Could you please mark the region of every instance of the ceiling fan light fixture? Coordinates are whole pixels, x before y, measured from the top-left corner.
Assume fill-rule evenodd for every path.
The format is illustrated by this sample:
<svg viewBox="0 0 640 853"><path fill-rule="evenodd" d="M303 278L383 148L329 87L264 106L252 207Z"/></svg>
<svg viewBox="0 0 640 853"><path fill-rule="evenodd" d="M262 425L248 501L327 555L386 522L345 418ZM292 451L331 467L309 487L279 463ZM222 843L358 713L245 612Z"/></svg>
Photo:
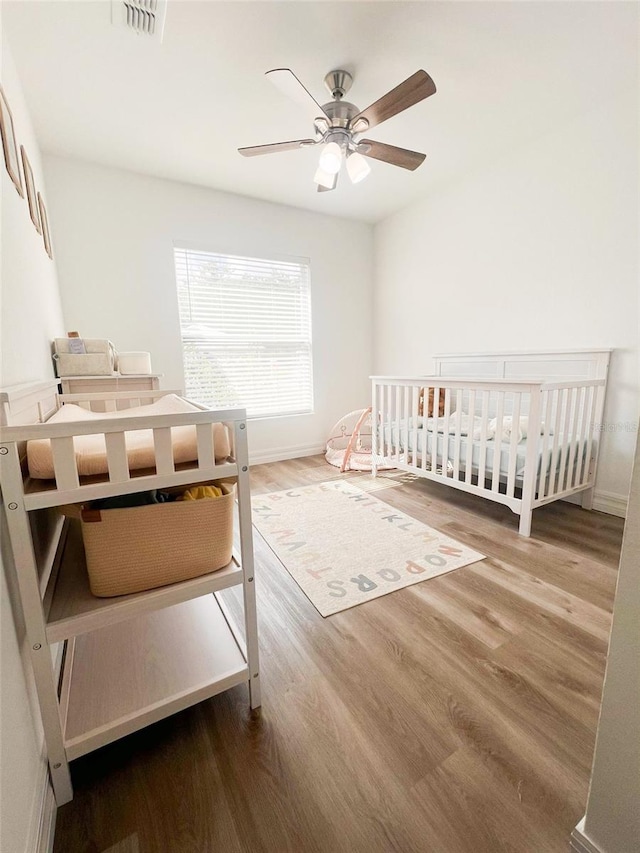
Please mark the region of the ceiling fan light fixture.
<svg viewBox="0 0 640 853"><path fill-rule="evenodd" d="M319 170L332 175L337 174L340 170L342 163L342 151L339 145L335 142L329 142L324 148L321 154L319 164Z"/></svg>
<svg viewBox="0 0 640 853"><path fill-rule="evenodd" d="M356 184L365 179L371 173L371 167L363 156L356 152L351 152L347 159L346 166L347 172L352 183Z"/></svg>
<svg viewBox="0 0 640 853"><path fill-rule="evenodd" d="M336 173L330 173L322 169L322 166L319 166L314 176L315 183L328 189L334 189L336 178Z"/></svg>

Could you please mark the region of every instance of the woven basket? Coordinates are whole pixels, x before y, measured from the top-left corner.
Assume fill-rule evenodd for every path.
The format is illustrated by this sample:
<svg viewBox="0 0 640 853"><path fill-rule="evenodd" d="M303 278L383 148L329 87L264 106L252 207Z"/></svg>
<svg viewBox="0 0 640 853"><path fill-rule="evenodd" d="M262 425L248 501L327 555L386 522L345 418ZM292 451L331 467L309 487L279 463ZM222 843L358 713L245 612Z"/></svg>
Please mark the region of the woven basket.
<svg viewBox="0 0 640 853"><path fill-rule="evenodd" d="M224 493L220 498L174 502L119 509L78 511L79 508L63 508L64 514L80 516L91 591L97 597L108 597L134 593L194 578L220 569L229 564L232 556L235 485L218 482ZM181 492L189 487L185 486L173 491Z"/></svg>

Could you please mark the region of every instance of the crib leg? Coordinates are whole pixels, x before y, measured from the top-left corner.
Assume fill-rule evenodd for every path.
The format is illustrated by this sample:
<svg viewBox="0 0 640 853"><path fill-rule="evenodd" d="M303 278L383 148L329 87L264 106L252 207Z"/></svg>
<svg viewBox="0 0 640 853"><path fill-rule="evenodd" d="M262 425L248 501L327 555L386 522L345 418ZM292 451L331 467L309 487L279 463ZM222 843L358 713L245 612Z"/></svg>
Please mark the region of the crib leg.
<svg viewBox="0 0 640 853"><path fill-rule="evenodd" d="M526 537L530 537L531 533L532 518L533 512L530 510L521 513L520 517L519 526L519 535Z"/></svg>
<svg viewBox="0 0 640 853"><path fill-rule="evenodd" d="M583 509L589 510L593 510L594 490L595 489L591 488L581 493L581 505Z"/></svg>

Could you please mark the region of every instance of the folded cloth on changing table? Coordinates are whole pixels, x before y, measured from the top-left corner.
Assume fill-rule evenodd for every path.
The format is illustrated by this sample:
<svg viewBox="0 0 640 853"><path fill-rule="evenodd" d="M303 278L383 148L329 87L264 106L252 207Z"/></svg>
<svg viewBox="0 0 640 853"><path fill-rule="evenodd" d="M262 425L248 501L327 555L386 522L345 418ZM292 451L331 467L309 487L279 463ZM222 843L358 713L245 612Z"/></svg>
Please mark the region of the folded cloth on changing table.
<svg viewBox="0 0 640 853"><path fill-rule="evenodd" d="M154 415L165 415L203 411L177 395L169 394L148 405L111 412L93 412L72 404L64 404L46 423L81 422L94 420L142 417ZM82 476L108 474L108 468L104 433L73 436L73 440L78 474ZM142 429L124 432L129 469L134 470L153 468L155 464L153 429ZM53 479L55 475L51 445L49 439L38 439L27 442L27 455L29 474L34 479ZM174 464L196 461L198 457L195 425L171 427ZM214 458L216 462L224 461L230 455L230 444L227 429L221 422L213 425Z"/></svg>

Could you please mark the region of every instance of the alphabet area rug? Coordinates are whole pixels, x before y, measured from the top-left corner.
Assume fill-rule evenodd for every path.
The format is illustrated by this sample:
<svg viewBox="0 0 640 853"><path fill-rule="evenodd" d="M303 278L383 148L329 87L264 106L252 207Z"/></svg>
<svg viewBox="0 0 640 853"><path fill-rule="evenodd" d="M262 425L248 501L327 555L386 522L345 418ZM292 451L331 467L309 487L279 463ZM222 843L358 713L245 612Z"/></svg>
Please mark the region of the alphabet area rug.
<svg viewBox="0 0 640 853"><path fill-rule="evenodd" d="M483 559L482 555L386 504L371 494L343 480L339 480L256 496L252 502L254 524L287 570L322 616L327 616Z"/></svg>

